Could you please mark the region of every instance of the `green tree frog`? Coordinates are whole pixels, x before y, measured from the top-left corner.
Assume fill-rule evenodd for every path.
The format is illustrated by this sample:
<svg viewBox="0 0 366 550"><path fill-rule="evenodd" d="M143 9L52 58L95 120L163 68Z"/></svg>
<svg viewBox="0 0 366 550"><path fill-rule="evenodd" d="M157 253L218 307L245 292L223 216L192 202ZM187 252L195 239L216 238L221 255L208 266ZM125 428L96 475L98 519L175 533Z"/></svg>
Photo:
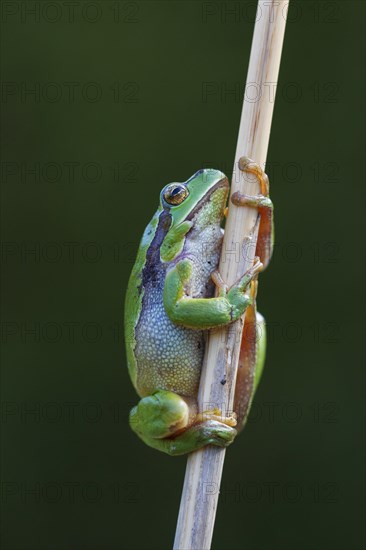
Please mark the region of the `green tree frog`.
<svg viewBox="0 0 366 550"><path fill-rule="evenodd" d="M273 209L269 194L268 179L260 167L246 157L239 160L239 169L256 175L260 184L260 194L253 196L234 193L230 200L238 206L245 205L257 208L260 216L255 264L231 288L227 287L217 271L223 235L222 223L225 216L230 183L222 171L210 169L200 170L185 182L168 184L161 190L159 207L144 232L128 285L125 302L125 338L129 373L133 384L141 399L130 413L130 426L147 445L171 455L178 455L194 451L206 445L228 446L244 424L262 371L265 353L265 326L263 317L257 312L255 300L257 275L268 263L272 252L273 232ZM240 318L246 312L235 395L234 414L223 415L220 410L198 411L197 396L207 330L229 324Z"/></svg>

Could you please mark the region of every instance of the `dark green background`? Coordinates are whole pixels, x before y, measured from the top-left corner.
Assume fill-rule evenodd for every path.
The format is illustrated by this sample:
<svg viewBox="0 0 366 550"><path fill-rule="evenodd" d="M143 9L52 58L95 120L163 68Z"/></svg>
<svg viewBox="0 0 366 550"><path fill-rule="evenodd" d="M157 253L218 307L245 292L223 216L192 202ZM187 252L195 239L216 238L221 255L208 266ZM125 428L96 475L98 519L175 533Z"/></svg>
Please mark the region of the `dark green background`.
<svg viewBox="0 0 366 550"><path fill-rule="evenodd" d="M4 550L168 548L172 545L186 458L171 458L145 447L128 428L127 412L138 400L127 374L121 330L123 297L138 241L157 204L159 189L170 181L185 180L199 168L210 165L231 173L253 28L254 2L96 2L76 1L73 18L63 2L37 2L36 15L26 12L35 2L2 2L3 222L3 262L2 489ZM363 2L293 2L287 27L267 165L276 212L276 250L271 266L261 279L259 308L266 316L270 330L267 366L248 427L227 454L212 548L361 550L364 546L364 400L363 323L364 107ZM70 82L74 82L75 97L69 96ZM34 87L36 96L23 92ZM76 163L73 177L69 163Z"/></svg>

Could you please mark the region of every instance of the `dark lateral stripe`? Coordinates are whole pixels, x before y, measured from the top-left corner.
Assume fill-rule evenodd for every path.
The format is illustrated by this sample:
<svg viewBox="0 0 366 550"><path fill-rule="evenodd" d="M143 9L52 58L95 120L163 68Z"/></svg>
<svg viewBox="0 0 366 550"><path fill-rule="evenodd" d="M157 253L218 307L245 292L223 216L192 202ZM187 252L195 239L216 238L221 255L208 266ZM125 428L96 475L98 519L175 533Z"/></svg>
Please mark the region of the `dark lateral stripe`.
<svg viewBox="0 0 366 550"><path fill-rule="evenodd" d="M143 288L146 288L148 282L156 280L160 267L161 262L160 259L160 248L165 237L171 225L171 215L169 211L164 209L160 215L158 224L155 235L146 253L146 259L142 274L142 284Z"/></svg>

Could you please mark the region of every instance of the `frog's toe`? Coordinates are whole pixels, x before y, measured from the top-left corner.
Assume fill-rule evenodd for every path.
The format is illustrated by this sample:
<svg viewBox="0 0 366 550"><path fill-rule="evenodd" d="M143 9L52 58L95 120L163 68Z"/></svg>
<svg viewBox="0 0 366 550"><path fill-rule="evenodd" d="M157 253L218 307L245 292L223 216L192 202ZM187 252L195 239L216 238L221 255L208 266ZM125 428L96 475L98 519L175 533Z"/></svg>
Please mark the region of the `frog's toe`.
<svg viewBox="0 0 366 550"><path fill-rule="evenodd" d="M195 419L195 423L200 423L209 421L213 420L231 427L235 427L237 424L237 416L235 412L227 415L224 415L221 410L216 408L217 409L213 409L207 410L202 413L197 414Z"/></svg>

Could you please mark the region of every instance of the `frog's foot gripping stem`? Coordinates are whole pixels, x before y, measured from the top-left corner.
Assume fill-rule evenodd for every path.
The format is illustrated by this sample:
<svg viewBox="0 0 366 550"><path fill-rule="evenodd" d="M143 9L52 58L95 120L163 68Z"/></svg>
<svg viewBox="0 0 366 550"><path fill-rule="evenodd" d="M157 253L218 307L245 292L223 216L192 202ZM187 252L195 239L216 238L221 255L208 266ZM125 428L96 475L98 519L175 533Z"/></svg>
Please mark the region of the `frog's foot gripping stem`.
<svg viewBox="0 0 366 550"><path fill-rule="evenodd" d="M233 441L237 433L235 428L236 422L236 416L221 417L221 411L214 409L197 415L197 407L193 400L179 396L173 392L163 390L159 390L152 395L142 398L136 407L130 411L130 426L147 445L171 455L179 455L189 453L210 444L225 447Z"/></svg>
<svg viewBox="0 0 366 550"><path fill-rule="evenodd" d="M237 192L233 193L231 197L231 202L237 206L244 206L257 208L260 215L260 224L257 243L256 254L261 260L265 269L269 262L272 254L273 244L273 204L269 196L269 181L267 176L259 165L247 157L241 157L239 161L239 169L244 172L256 176L260 186L260 193L256 195L248 195Z"/></svg>
<svg viewBox="0 0 366 550"><path fill-rule="evenodd" d="M237 424L237 416L235 412L226 416L223 415L221 409L211 409L198 414L197 414L194 421L194 425L203 422L212 421L216 421L224 424L230 427L235 427Z"/></svg>

